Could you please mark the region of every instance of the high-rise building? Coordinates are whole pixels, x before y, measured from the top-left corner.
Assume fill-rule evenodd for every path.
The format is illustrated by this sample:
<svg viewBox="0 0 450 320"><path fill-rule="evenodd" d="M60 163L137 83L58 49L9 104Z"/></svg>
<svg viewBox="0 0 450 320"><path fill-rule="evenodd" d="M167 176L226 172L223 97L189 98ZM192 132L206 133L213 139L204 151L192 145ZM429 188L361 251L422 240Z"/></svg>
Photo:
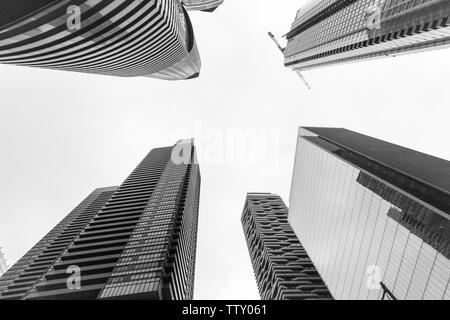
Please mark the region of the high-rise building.
<svg viewBox="0 0 450 320"><path fill-rule="evenodd" d="M330 128L300 128L299 132L290 198L289 222L323 278L335 299L450 299L450 162L396 145L344 129Z"/></svg>
<svg viewBox="0 0 450 320"><path fill-rule="evenodd" d="M143 76L167 80L179 80L195 78L200 74L201 63L190 18L179 0L32 0L2 0L0 14L0 63L125 77Z"/></svg>
<svg viewBox="0 0 450 320"><path fill-rule="evenodd" d="M1 246L0 249L0 276L6 272L8 268L5 257L1 249Z"/></svg>
<svg viewBox="0 0 450 320"><path fill-rule="evenodd" d="M0 299L193 299L200 183L200 174L193 141L179 141L175 146L152 150L120 186L98 189L91 194L0 278Z"/></svg>
<svg viewBox="0 0 450 320"><path fill-rule="evenodd" d="M295 300L318 299L332 299L331 295L302 245L299 241L288 222L288 210L283 201L278 195L267 193L248 193L241 219L260 295L262 300Z"/></svg>
<svg viewBox="0 0 450 320"><path fill-rule="evenodd" d="M352 62L357 60L391 56L430 49L446 48L450 43L450 1L445 0L314 0L307 3L297 14L291 29L287 36L288 43L285 52L285 66L300 71L335 64Z"/></svg>
<svg viewBox="0 0 450 320"><path fill-rule="evenodd" d="M208 12L212 12L216 10L219 6L223 4L224 0L182 0L187 10L198 10Z"/></svg>

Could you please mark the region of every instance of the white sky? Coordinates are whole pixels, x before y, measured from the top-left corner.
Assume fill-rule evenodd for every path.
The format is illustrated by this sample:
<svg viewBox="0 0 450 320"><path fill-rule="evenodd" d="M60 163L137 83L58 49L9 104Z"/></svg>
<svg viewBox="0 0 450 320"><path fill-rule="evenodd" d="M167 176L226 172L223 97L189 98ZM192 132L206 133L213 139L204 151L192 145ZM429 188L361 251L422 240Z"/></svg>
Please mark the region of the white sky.
<svg viewBox="0 0 450 320"><path fill-rule="evenodd" d="M449 49L315 70L304 73L314 89L308 92L295 73L283 67L282 56L268 37L266 32L271 31L279 38L288 31L297 11L306 1L284 0L280 6L269 0L227 0L214 14L190 12L203 62L202 76L198 79L184 82L167 82L145 78L116 78L0 65L0 243L11 264L16 261L95 188L120 184L148 152L155 147L173 145L177 139L195 137L200 153L204 152L205 161L200 157L202 184L196 273L196 299L255 299L259 298L240 222L246 192L277 192L287 202L294 158L297 129L298 125L343 127L450 160L449 136L450 138L448 86L450 71ZM233 159L220 163L220 156L238 152L243 147L248 153L254 144L261 148L253 165L249 156L242 157L250 163L245 166ZM237 136L244 128L260 137L250 143L237 144L221 142ZM264 155L267 148L272 152Z"/></svg>

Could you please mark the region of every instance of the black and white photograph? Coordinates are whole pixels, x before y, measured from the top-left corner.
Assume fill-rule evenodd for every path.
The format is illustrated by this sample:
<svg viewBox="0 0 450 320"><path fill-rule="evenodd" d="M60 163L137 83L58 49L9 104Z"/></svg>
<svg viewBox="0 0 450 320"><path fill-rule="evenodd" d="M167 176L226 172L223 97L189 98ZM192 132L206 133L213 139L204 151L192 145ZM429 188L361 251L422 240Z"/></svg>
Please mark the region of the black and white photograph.
<svg viewBox="0 0 450 320"><path fill-rule="evenodd" d="M338 306L342 303L369 301L372 308L400 300L450 300L450 109L449 96L450 62L450 0L0 0L0 305L8 303L12 309L22 309L19 300L53 300L52 306L72 300L118 301L144 301L173 319L230 318L263 318L283 311L297 313L301 306Z"/></svg>

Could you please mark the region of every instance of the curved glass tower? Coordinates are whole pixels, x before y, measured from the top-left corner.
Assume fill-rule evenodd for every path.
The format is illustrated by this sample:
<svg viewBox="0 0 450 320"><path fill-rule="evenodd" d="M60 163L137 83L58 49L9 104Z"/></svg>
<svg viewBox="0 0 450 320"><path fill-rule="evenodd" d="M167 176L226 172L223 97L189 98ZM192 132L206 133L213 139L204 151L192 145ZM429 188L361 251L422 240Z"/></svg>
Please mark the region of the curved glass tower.
<svg viewBox="0 0 450 320"><path fill-rule="evenodd" d="M34 1L14 0L2 0L2 11L0 15L0 63L125 77L143 76L167 80L179 80L195 78L200 74L201 63L192 26L188 15L180 0L65 0L61 1L41 0Z"/></svg>

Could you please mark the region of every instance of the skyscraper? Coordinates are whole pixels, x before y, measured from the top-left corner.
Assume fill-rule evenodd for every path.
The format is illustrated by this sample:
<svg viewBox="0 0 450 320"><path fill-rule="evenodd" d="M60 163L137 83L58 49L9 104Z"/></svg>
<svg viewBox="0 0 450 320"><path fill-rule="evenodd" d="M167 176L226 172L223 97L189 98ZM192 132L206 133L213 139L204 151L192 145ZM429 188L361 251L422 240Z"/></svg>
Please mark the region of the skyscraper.
<svg viewBox="0 0 450 320"><path fill-rule="evenodd" d="M266 193L249 193L247 197L242 216L242 222L250 256L262 300L293 300L316 299L332 299L331 295L300 242L288 222L288 210L281 198L277 195Z"/></svg>
<svg viewBox="0 0 450 320"><path fill-rule="evenodd" d="M0 16L0 63L126 77L142 76L168 80L178 80L195 78L200 74L201 63L190 18L179 0L43 0L2 0Z"/></svg>
<svg viewBox="0 0 450 320"><path fill-rule="evenodd" d="M0 249L0 276L6 272L8 268L6 261L6 260L3 253L1 249L1 246Z"/></svg>
<svg viewBox="0 0 450 320"><path fill-rule="evenodd" d="M224 0L182 0L187 10L198 10L208 12L212 12L216 10L219 6L223 4Z"/></svg>
<svg viewBox="0 0 450 320"><path fill-rule="evenodd" d="M446 47L450 44L450 2L446 0L314 0L307 3L297 14L291 29L287 36L288 43L285 52L285 66L300 71L335 64L352 62L357 60L391 56L429 49L436 49Z"/></svg>
<svg viewBox="0 0 450 320"><path fill-rule="evenodd" d="M192 141L180 141L173 147L153 149L120 186L98 189L91 194L0 278L0 299L193 299L200 181L199 167L196 161L196 152Z"/></svg>
<svg viewBox="0 0 450 320"><path fill-rule="evenodd" d="M450 162L396 145L347 130L334 128L300 128L299 132L290 198L289 221L334 297L340 299L450 299Z"/></svg>

